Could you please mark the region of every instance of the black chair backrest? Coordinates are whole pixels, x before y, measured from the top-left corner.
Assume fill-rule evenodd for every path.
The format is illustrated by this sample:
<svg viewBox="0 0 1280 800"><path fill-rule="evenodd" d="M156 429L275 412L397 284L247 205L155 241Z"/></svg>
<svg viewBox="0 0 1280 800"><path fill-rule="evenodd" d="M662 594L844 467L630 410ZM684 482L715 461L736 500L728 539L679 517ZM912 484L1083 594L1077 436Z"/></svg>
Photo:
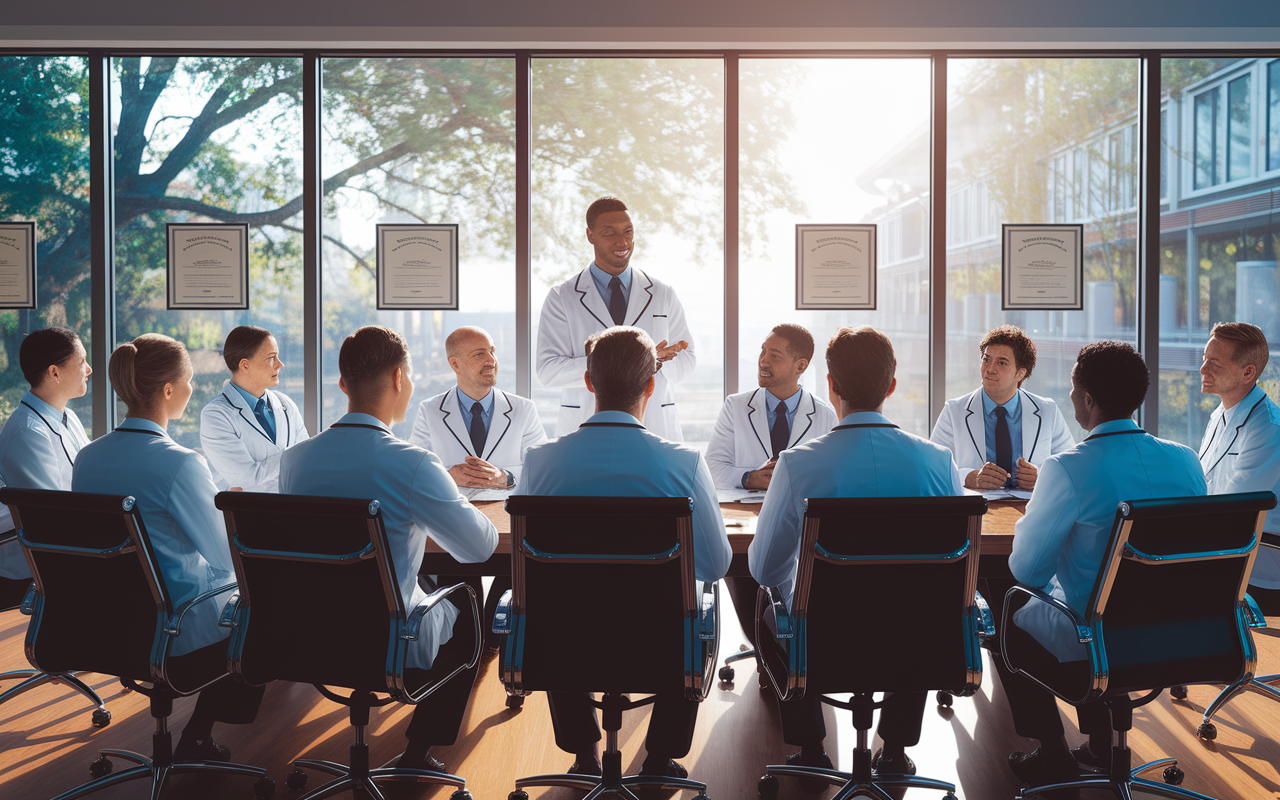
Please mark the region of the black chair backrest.
<svg viewBox="0 0 1280 800"><path fill-rule="evenodd" d="M1238 679L1252 647L1239 615L1266 512L1277 504L1272 492L1255 493L1123 502L1117 509L1104 564L1093 590L1086 618L1101 631L1109 673L1107 695L1169 685L1209 682L1228 683Z"/></svg>
<svg viewBox="0 0 1280 800"><path fill-rule="evenodd" d="M279 680L338 686L370 692L390 691L389 677L405 615L379 507L375 500L222 491L214 501L224 514L240 591L239 614L231 651L232 670L253 686Z"/></svg>
<svg viewBox="0 0 1280 800"><path fill-rule="evenodd" d="M688 498L542 497L518 496L508 499L506 507L512 519L513 611L524 616L522 683L526 690L654 693L661 691L683 691L687 633L685 618L695 609L692 501Z"/></svg>
<svg viewBox="0 0 1280 800"><path fill-rule="evenodd" d="M7 488L0 489L0 501L9 506L38 591L26 642L28 659L43 672L89 671L152 682L153 648L172 606L134 497Z"/></svg>
<svg viewBox="0 0 1280 800"><path fill-rule="evenodd" d="M791 616L805 618L805 691L823 693L936 689L963 689L970 678L966 652L966 616L974 603L982 517L988 504L981 496L957 497L865 498L808 498Z"/></svg>

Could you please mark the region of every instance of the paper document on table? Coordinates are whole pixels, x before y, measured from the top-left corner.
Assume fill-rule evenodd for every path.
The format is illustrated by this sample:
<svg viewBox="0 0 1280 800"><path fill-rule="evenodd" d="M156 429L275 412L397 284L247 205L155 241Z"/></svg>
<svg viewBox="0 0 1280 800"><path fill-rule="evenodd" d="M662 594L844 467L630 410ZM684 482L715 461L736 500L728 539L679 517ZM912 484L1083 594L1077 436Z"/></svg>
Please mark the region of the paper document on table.
<svg viewBox="0 0 1280 800"><path fill-rule="evenodd" d="M1030 500L1032 495L1031 491L1016 489L1003 489L983 492L982 495L989 500Z"/></svg>
<svg viewBox="0 0 1280 800"><path fill-rule="evenodd" d="M719 503L762 503L766 492L759 490L735 489L717 489L717 497Z"/></svg>
<svg viewBox="0 0 1280 800"><path fill-rule="evenodd" d="M468 488L460 490L465 498L471 501L498 501L507 499L513 494L513 490L492 489L482 488Z"/></svg>

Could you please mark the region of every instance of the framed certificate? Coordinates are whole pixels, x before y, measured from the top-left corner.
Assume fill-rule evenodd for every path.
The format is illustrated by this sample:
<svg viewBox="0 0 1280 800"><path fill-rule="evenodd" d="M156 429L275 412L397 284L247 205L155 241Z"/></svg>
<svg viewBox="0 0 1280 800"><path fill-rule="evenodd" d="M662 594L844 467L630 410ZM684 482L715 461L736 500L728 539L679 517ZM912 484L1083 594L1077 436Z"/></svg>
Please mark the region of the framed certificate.
<svg viewBox="0 0 1280 800"><path fill-rule="evenodd" d="M167 223L167 310L244 310L249 308L249 249L248 245L249 227L247 223Z"/></svg>
<svg viewBox="0 0 1280 800"><path fill-rule="evenodd" d="M0 309L36 309L36 223L32 221L0 223Z"/></svg>
<svg viewBox="0 0 1280 800"><path fill-rule="evenodd" d="M1002 310L1083 310L1083 224L1004 224L1002 238Z"/></svg>
<svg viewBox="0 0 1280 800"><path fill-rule="evenodd" d="M832 225L798 224L796 228L796 310L876 310L877 229L875 224Z"/></svg>
<svg viewBox="0 0 1280 800"><path fill-rule="evenodd" d="M376 272L377 310L458 310L458 224L420 224L398 225L385 224L376 226L377 257Z"/></svg>

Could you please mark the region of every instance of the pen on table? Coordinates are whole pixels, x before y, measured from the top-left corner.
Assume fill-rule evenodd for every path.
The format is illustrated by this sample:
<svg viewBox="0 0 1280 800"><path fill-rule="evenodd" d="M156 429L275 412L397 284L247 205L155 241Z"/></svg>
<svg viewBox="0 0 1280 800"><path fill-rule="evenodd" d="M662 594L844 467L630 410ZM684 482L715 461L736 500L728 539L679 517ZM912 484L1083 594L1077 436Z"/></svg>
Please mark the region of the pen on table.
<svg viewBox="0 0 1280 800"><path fill-rule="evenodd" d="M725 522L725 527L735 527L740 528L745 527L746 523L740 520L733 520Z"/></svg>

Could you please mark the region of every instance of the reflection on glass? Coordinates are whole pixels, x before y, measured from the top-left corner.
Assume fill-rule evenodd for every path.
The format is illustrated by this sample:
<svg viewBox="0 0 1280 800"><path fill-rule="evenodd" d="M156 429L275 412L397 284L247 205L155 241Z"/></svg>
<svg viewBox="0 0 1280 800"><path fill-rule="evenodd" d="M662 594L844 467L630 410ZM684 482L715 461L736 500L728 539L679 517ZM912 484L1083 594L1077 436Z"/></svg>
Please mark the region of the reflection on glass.
<svg viewBox="0 0 1280 800"><path fill-rule="evenodd" d="M884 413L906 431L928 436L928 240L930 65L925 59L762 59L741 61L739 133L742 145L739 207L742 235L740 243L738 385L730 391L754 389L761 344L774 326L785 321L803 325L815 336L815 357L800 383L823 399L827 398L825 343L840 326L872 325L886 333L893 342L898 363L897 388L886 404ZM795 224L874 223L878 226L878 296L876 312L795 311ZM970 187L974 197L949 221L960 236L978 235L994 222L983 187ZM892 107L895 112L868 122L865 108ZM854 90L858 103L832 103L830 98ZM773 204L757 202L771 192L779 195Z"/></svg>
<svg viewBox="0 0 1280 800"><path fill-rule="evenodd" d="M0 221L36 221L38 309L0 311L0 421L7 419L29 388L19 366L19 349L24 336L32 330L57 325L75 330L91 351L90 305L89 213L88 73L87 60L80 57L0 56L0 87L6 88L0 125ZM92 378L89 393L68 403L90 434L92 426Z"/></svg>
<svg viewBox="0 0 1280 800"><path fill-rule="evenodd" d="M1229 115L1227 181L1234 181L1248 177L1251 172L1252 140L1251 131L1251 109L1250 76L1246 75L1228 83Z"/></svg>
<svg viewBox="0 0 1280 800"><path fill-rule="evenodd" d="M960 397L980 386L978 345L985 332L1005 322L1022 328L1038 345L1037 364L1024 389L1054 399L1078 442L1082 437L1069 400L1071 370L1081 345L1104 338L1135 342L1137 194L1136 158L1139 82L1138 62L1129 59L953 59L948 62L948 220L985 213L985 224L963 228L964 236L949 237L946 270L947 398ZM1049 221L1085 224L1085 290L1083 311L1001 311L1001 223L1040 223Z"/></svg>
<svg viewBox="0 0 1280 800"><path fill-rule="evenodd" d="M184 447L199 448L199 411L220 391L229 374L220 354L225 335L237 325L254 324L270 329L278 341L284 366L279 389L300 403L303 395L302 345L301 132L302 64L298 58L158 57L121 57L112 60L115 245L115 340L120 343L149 332L163 333L184 342L192 356L195 390L183 417L169 424L169 434ZM166 306L166 227L167 222L246 222L250 224L250 309L246 311L167 311ZM117 403L117 422L124 416L125 406Z"/></svg>
<svg viewBox="0 0 1280 800"><path fill-rule="evenodd" d="M1280 58L1267 64L1267 150L1268 154L1267 169L1271 170L1280 169Z"/></svg>
<svg viewBox="0 0 1280 800"><path fill-rule="evenodd" d="M456 384L443 344L450 331L469 324L486 329L495 342L499 364L497 388L514 392L516 365L514 234L515 230L514 110L515 68L513 59L353 58L323 60L323 172L325 181L323 279L322 422L327 426L346 413L346 398L338 388L338 354L344 338L359 327L377 324L396 329L406 338L413 356L414 395L407 420L394 429L407 439L419 402ZM377 311L375 298L376 224L459 224L459 311Z"/></svg>
<svg viewBox="0 0 1280 800"><path fill-rule="evenodd" d="M1195 189L1205 188L1214 184L1217 173L1216 159L1217 153L1217 118L1218 92L1214 90L1200 95L1195 100L1195 133L1196 172Z"/></svg>

